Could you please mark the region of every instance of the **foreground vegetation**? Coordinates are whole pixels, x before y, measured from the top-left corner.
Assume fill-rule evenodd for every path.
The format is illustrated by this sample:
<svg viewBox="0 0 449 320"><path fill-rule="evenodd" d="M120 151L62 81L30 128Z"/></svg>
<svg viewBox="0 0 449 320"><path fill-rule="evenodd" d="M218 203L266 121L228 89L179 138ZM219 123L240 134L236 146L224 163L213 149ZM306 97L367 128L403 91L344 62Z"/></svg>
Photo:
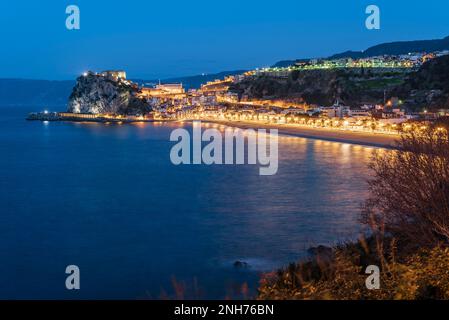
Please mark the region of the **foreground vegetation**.
<svg viewBox="0 0 449 320"><path fill-rule="evenodd" d="M369 228L369 237L362 237L356 242L338 246L331 249L319 248L309 260L293 264L282 270L264 275L261 281L259 292L259 299L449 299L449 150L448 121L443 121L423 132L411 132L404 135L399 143L400 150L379 154L373 158L371 166L374 173L373 178L369 181L370 195L364 205L360 220ZM380 272L380 289L369 290L365 284L368 276L365 272L369 265L379 266Z"/></svg>

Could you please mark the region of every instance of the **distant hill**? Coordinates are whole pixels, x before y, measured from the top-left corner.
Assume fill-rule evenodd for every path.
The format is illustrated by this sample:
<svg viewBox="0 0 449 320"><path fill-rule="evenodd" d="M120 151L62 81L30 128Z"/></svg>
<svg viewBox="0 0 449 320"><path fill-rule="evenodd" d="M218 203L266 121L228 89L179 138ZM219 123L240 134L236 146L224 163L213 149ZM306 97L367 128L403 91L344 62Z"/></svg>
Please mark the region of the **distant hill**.
<svg viewBox="0 0 449 320"><path fill-rule="evenodd" d="M342 59L346 58L359 59L365 57L363 52L359 51L345 51L345 52L333 55L328 58L331 59Z"/></svg>
<svg viewBox="0 0 449 320"><path fill-rule="evenodd" d="M53 107L66 105L69 97L75 84L75 81L54 81L40 80L18 79L0 79L0 106L43 106Z"/></svg>
<svg viewBox="0 0 449 320"><path fill-rule="evenodd" d="M330 56L328 59L334 59L351 58L356 59L382 55L394 55L407 54L411 52L427 52L449 50L449 36L442 39L432 40L404 41L386 43L373 46L364 51L348 51ZM273 67L287 67L293 65L297 62L311 60L309 59L298 59L294 60L286 60L280 61L274 64Z"/></svg>
<svg viewBox="0 0 449 320"><path fill-rule="evenodd" d="M161 80L162 83L182 83L186 89L196 88L200 88L202 83L203 84L207 82L217 79L221 79L225 77L234 75L241 74L248 70L236 70L234 71L226 71L218 73L212 74L198 75L192 76L180 77L165 79ZM157 84L160 80L132 80L140 84L151 83Z"/></svg>
<svg viewBox="0 0 449 320"><path fill-rule="evenodd" d="M285 68L291 66L295 64L297 60L282 60L277 62L273 65L271 66L274 68Z"/></svg>
<svg viewBox="0 0 449 320"><path fill-rule="evenodd" d="M298 62L306 62L312 60L310 59L297 59L295 60L283 60L276 63L271 67L276 68L283 68L291 66Z"/></svg>
<svg viewBox="0 0 449 320"><path fill-rule="evenodd" d="M406 105L411 109L418 110L425 108L433 110L437 110L442 108L449 109L449 54L426 62L417 72L411 74L404 83L391 92L390 96L397 96L404 100Z"/></svg>
<svg viewBox="0 0 449 320"><path fill-rule="evenodd" d="M449 50L449 36L442 39L433 40L403 41L393 42L381 44L371 47L364 51L348 51L338 54L329 57L329 59L350 58L363 58L382 55L395 55L406 54L412 52L429 52L436 51Z"/></svg>

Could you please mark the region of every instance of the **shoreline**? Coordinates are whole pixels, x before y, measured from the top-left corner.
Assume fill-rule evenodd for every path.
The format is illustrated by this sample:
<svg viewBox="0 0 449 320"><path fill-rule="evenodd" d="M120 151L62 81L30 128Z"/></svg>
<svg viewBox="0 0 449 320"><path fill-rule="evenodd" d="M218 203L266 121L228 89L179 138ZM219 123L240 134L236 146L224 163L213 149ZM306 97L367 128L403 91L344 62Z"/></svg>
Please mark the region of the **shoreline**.
<svg viewBox="0 0 449 320"><path fill-rule="evenodd" d="M245 130L246 129L278 129L279 134L309 139L321 140L333 142L353 144L374 147L392 149L396 149L396 141L400 139L400 135L393 135L377 133L369 133L340 130L324 128L320 128L302 127L285 124L277 124L259 123L244 121L211 120L201 120L201 122L208 123L222 124L229 127L233 127ZM183 120L186 122L190 122L195 120Z"/></svg>
<svg viewBox="0 0 449 320"><path fill-rule="evenodd" d="M190 119L183 120L173 119L146 119L131 117L116 118L102 117L97 117L90 115L84 115L60 113L55 112L46 114L40 113L33 113L28 116L26 120L51 121L84 122L113 123L126 123L141 122L145 123L158 122L187 122L200 121L204 123L210 123L219 124L244 130L247 129L267 129L265 130L277 129L279 134L284 135L308 139L322 140L327 141L341 143L346 143L381 148L396 149L396 141L400 139L400 135L377 133L359 132L355 131L326 128L317 128L287 124L275 124L245 121L235 121L211 119L204 119L200 120Z"/></svg>

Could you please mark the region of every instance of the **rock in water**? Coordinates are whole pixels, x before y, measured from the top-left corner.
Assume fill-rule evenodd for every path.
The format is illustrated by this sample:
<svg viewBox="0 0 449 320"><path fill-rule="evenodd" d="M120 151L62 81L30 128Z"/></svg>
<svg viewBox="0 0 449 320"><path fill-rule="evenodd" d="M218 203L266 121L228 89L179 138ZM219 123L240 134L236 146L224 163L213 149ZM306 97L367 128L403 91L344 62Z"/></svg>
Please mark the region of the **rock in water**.
<svg viewBox="0 0 449 320"><path fill-rule="evenodd" d="M144 100L138 98L136 94L139 90L137 86L132 85L130 82L120 81L115 81L103 76L91 72L78 78L75 86L69 99L68 106L68 112L77 113L89 113L98 114L102 113L125 114L143 114L151 110Z"/></svg>

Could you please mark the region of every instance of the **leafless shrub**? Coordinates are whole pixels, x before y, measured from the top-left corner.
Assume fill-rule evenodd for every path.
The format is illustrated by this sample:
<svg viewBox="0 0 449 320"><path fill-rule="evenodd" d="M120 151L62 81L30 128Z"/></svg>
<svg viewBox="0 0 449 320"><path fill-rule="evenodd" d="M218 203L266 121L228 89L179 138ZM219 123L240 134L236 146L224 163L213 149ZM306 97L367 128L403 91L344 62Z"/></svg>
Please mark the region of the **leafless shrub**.
<svg viewBox="0 0 449 320"><path fill-rule="evenodd" d="M374 233L381 234L387 234L396 238L403 244L408 244L408 247L434 246L440 243L449 244L449 139L447 128L442 123L422 130L405 133L398 143L399 150L379 152L374 158L370 166L374 172L374 177L369 181L370 195L364 206L362 220L371 227Z"/></svg>

